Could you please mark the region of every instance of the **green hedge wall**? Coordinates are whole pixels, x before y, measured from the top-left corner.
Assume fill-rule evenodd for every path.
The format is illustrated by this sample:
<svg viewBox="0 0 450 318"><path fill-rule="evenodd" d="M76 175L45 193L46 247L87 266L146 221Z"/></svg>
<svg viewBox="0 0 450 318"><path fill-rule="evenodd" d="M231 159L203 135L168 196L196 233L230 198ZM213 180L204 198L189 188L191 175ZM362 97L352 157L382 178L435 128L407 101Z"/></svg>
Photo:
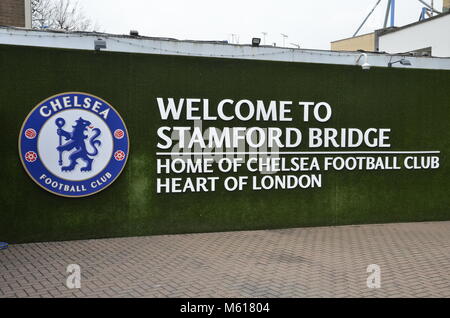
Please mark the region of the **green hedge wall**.
<svg viewBox="0 0 450 318"><path fill-rule="evenodd" d="M161 234L371 223L450 220L450 170L447 161L450 150L450 106L449 97L450 71L433 70L373 68L363 72L359 66L349 66L175 56L117 53L10 46L0 45L0 105L1 135L0 240L10 243ZM207 193L155 194L156 129L163 124L159 116L156 97L190 97L209 98L212 104L224 98L245 99L326 101L333 106L333 119L323 127L392 128L391 143L394 150L441 150L440 160L441 166L438 170L358 171L324 172L322 188L285 190L228 192L223 190ZM125 120L130 136L130 154L127 165L119 178L106 190L87 198L71 199L56 196L41 189L25 173L18 156L18 136L23 120L38 102L55 94L71 91L87 92L99 96L113 105ZM301 125L291 121L290 126ZM247 123L256 126L262 123ZM243 123L230 122L238 126Z"/></svg>

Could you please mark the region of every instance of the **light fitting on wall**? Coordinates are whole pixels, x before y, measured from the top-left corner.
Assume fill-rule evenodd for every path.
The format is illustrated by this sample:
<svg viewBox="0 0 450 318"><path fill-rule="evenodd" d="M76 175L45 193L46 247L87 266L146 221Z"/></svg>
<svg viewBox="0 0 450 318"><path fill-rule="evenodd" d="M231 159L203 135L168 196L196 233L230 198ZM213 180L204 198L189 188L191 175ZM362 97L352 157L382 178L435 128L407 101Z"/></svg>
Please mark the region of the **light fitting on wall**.
<svg viewBox="0 0 450 318"><path fill-rule="evenodd" d="M94 47L96 51L100 51L101 49L105 49L107 48L106 41L100 38L98 38L98 39L94 41Z"/></svg>
<svg viewBox="0 0 450 318"><path fill-rule="evenodd" d="M394 62L390 62L388 63L388 67L392 67L392 65L396 63L400 63L401 65L410 66L412 65L410 61L404 58L403 58L399 60Z"/></svg>

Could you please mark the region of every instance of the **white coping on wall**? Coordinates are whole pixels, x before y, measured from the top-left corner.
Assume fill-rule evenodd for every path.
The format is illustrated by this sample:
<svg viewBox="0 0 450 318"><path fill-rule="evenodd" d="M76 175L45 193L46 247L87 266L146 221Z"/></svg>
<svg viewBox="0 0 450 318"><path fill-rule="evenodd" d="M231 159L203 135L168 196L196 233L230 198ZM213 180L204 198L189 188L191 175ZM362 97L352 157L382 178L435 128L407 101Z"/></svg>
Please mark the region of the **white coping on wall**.
<svg viewBox="0 0 450 318"><path fill-rule="evenodd" d="M116 35L103 33L77 32L45 31L30 29L0 26L0 44L87 50L94 50L94 41L99 38L106 40L107 48L101 51L153 54L176 55L260 60L294 62L330 64L349 65L355 65L358 58L361 54L360 52L316 50L265 46L253 47L249 45L239 45L216 41L201 41L179 40L163 38L156 38L137 36ZM394 62L405 56L411 63L411 66L404 66L399 63L394 64L393 67L450 70L450 58L422 57L416 57L405 54L392 55L373 52L366 52L368 62L371 66L386 67L390 61ZM363 56L358 63L360 65L365 62Z"/></svg>

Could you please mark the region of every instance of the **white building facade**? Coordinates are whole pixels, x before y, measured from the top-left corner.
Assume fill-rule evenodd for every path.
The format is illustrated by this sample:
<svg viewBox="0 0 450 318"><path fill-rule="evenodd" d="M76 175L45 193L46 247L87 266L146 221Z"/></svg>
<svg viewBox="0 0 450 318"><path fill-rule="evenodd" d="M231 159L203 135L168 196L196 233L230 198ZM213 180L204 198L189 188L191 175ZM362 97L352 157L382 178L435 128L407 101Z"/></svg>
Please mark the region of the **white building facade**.
<svg viewBox="0 0 450 318"><path fill-rule="evenodd" d="M417 52L419 55L423 53L431 56L440 57L450 57L450 11L449 13L441 14L434 17L411 24L402 27L382 30L378 30L378 51L392 54L399 54L409 52Z"/></svg>

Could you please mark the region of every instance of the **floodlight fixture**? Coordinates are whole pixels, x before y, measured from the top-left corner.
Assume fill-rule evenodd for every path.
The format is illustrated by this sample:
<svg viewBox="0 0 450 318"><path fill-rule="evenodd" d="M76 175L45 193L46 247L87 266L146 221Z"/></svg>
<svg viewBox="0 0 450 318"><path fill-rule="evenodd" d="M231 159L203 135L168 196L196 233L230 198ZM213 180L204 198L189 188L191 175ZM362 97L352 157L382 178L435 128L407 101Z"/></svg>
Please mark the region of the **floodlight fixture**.
<svg viewBox="0 0 450 318"><path fill-rule="evenodd" d="M253 47L257 47L259 46L261 42L261 38L252 38L252 45Z"/></svg>

